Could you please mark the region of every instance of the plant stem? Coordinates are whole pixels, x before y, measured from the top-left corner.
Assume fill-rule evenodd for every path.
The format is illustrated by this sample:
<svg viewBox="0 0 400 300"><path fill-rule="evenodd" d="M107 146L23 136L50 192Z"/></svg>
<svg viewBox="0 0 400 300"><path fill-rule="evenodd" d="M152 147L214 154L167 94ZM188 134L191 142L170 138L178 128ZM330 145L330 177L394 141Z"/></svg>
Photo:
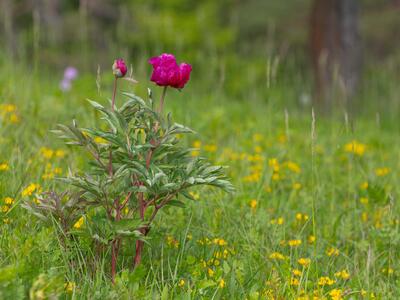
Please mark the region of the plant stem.
<svg viewBox="0 0 400 300"><path fill-rule="evenodd" d="M167 90L167 86L165 86L162 93L160 100L159 113L161 115L163 111L164 103Z"/></svg>
<svg viewBox="0 0 400 300"><path fill-rule="evenodd" d="M138 266L140 264L141 260L141 256L143 248L144 243L140 240L137 240L136 243L135 253L134 262L134 268ZM145 203L143 197L143 193L140 193L138 199L140 211L140 217L143 222L144 219L145 207ZM146 228L143 228L143 227L138 230L144 235L146 234Z"/></svg>
<svg viewBox="0 0 400 300"><path fill-rule="evenodd" d="M118 239L114 239L112 242L111 257L111 278L112 284L115 284L116 266L117 266L118 252L119 244ZM114 82L112 99L112 103L111 108L114 113L115 110L115 103L117 84L117 77L115 77ZM110 147L109 157L108 172L110 177L112 177L113 173L112 164L112 150ZM116 212L116 219L119 219L119 208L117 203L114 203L115 208Z"/></svg>
<svg viewBox="0 0 400 300"><path fill-rule="evenodd" d="M136 240L136 249L134 260L134 268L138 266L141 261L141 257L144 244L142 240ZM142 198L144 197L143 193L139 193L138 202L140 213L140 217L143 222L144 220L144 216L147 205L146 201ZM160 118L163 112L165 98L167 90L167 86L165 86L162 93L160 100L160 105L158 111ZM154 149L150 149L146 156L146 168L149 169ZM143 227L138 230L142 233L142 235L146 236L149 230L149 224ZM154 132L157 132L159 124L157 121L154 127ZM155 217L159 208L157 208L153 214L152 219Z"/></svg>
<svg viewBox="0 0 400 300"><path fill-rule="evenodd" d="M112 103L111 108L114 113L115 110L115 100L116 96L117 82L118 77L115 77L114 82L113 92L112 99ZM113 175L112 164L112 150L110 149L109 157L109 161L108 170L110 177Z"/></svg>
<svg viewBox="0 0 400 300"><path fill-rule="evenodd" d="M117 83L117 79L119 78L115 77L114 82L113 92L112 99L112 111L116 110L115 109L115 101L116 95Z"/></svg>
<svg viewBox="0 0 400 300"><path fill-rule="evenodd" d="M111 280L113 285L115 282L116 269L117 259L117 253L116 244L117 240L114 239L112 242L111 265Z"/></svg>

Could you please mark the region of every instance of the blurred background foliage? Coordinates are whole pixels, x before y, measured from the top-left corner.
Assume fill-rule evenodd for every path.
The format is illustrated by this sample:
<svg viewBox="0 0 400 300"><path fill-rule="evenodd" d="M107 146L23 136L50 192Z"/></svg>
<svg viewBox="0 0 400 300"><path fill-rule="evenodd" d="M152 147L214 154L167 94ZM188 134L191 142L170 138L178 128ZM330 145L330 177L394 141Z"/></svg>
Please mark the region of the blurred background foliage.
<svg viewBox="0 0 400 300"><path fill-rule="evenodd" d="M195 71L193 75L202 87L207 86L206 91L222 89L227 95L237 98L264 96L268 93L285 93L286 102L297 99L290 104L308 103L313 91L310 34L310 16L313 3L319 1L305 0L277 1L255 0L205 0L201 1L187 0L137 0L133 1L99 0L2 0L0 51L4 53L3 57L31 66L36 71L46 68L62 70L66 65L74 65L81 71L90 71L93 75L99 66L109 68L110 62L117 56L124 57L131 63L135 74L145 72L147 65L146 58L165 52L175 53L180 59L193 63ZM397 76L400 62L400 17L400 5L398 0L355 0L359 8L359 23L362 47L364 84L370 85L371 72L375 75L377 85L386 81L387 71L392 71L389 76ZM290 91L282 91L282 86L292 86ZM378 74L380 68L385 70L384 74ZM258 90L253 92L249 92L254 86Z"/></svg>

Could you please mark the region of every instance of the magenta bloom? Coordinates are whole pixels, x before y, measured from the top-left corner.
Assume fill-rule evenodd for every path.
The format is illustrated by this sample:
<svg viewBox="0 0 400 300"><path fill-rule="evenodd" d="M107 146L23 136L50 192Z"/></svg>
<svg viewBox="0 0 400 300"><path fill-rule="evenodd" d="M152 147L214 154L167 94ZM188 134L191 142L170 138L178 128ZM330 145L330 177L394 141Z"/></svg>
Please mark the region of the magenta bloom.
<svg viewBox="0 0 400 300"><path fill-rule="evenodd" d="M173 54L160 54L162 55L149 59L149 63L153 66L153 72L150 80L154 82L160 86L169 86L180 89L183 88L190 78L190 74L192 69L191 65L186 63L182 63L178 65L175 58Z"/></svg>
<svg viewBox="0 0 400 300"><path fill-rule="evenodd" d="M112 65L113 73L116 76L114 77L120 78L125 76L127 72L127 67L123 59L117 59L116 61L115 59L113 66Z"/></svg>

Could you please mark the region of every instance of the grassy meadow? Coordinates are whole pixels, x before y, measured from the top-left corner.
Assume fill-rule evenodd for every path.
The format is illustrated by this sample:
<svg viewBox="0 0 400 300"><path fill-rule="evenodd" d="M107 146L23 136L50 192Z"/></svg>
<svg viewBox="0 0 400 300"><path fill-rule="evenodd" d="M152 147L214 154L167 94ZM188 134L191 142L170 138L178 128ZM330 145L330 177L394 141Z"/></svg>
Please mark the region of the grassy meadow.
<svg viewBox="0 0 400 300"><path fill-rule="evenodd" d="M38 65L35 70L22 64L12 65L2 56L0 75L0 299L191 299L400 299L399 284L400 218L398 208L400 160L399 88L395 73L384 66L367 73L360 97L354 100L358 111L348 114L341 103L331 115L313 111L310 102L312 88L309 74L302 74L289 64L280 66L276 73L270 71L268 61L245 61L232 58L225 71L217 67L218 57L208 58L207 62L215 66L208 69L200 64L194 64L192 79L183 91L172 90L167 93L166 108L173 113L174 120L192 128L198 133L182 138L181 142L194 148L192 155L206 157L213 162L227 166L227 172L237 191L231 195L209 188L192 190L193 201L187 201L187 209L169 208L159 214L146 246L142 265L132 271L130 258L134 250L134 245L121 255L118 264L120 268L115 285L110 284L108 258L110 254L106 249L103 260L95 264L91 244L77 236L69 241L68 251L64 251L56 234L59 230L57 223L45 225L20 206L25 201L35 201L35 192L48 190L61 185L53 178L87 168L87 157L80 149L67 146L50 132L58 123L69 124L73 118L83 127L97 124L98 117L86 98L106 103L112 93L112 73L106 61L100 73L92 72L82 73L74 83L71 91L64 93L59 90L60 72ZM144 58L135 60L134 75L139 84L124 83L117 95L117 105L125 102L120 90L133 92L145 98L149 86L157 99L162 91L149 81L150 67Z"/></svg>

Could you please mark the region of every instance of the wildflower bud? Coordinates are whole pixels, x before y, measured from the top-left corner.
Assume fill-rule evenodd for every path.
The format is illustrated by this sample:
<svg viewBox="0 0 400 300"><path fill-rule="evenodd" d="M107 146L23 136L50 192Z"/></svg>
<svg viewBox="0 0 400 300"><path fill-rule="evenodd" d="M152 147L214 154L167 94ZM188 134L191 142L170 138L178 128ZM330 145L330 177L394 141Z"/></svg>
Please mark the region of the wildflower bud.
<svg viewBox="0 0 400 300"><path fill-rule="evenodd" d="M123 59L117 59L116 61L115 59L113 66L112 65L113 73L117 78L121 78L125 76L127 72L127 67Z"/></svg>

